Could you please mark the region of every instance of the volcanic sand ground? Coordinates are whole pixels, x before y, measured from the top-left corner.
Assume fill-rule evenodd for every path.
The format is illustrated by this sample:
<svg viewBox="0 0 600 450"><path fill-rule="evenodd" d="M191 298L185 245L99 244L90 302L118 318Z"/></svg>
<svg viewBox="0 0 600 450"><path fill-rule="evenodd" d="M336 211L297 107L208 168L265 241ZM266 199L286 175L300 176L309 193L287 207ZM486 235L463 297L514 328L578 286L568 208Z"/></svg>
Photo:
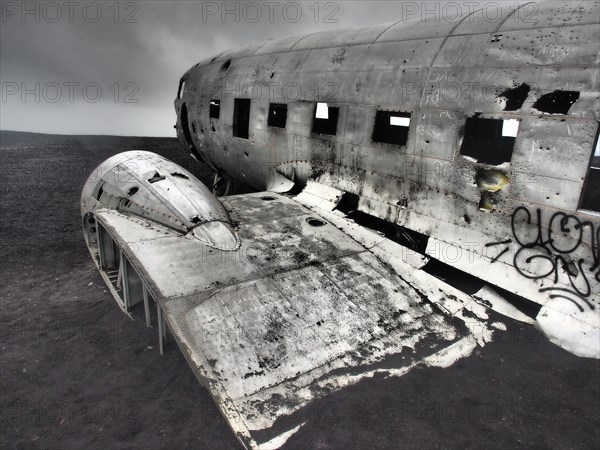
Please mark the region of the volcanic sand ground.
<svg viewBox="0 0 600 450"><path fill-rule="evenodd" d="M206 182L211 172L190 158L175 139L96 136L59 136L2 131L0 137L0 448L238 448L238 442L205 389L198 383L173 340L163 357L159 354L156 328L147 329L140 314L132 320L122 313L107 290L86 249L80 226L79 199L84 182L97 165L113 154L132 149L152 150L182 165ZM368 379L336 393L300 412L305 424L287 443L284 448L522 448L527 447L596 448L600 446L600 362L576 357L550 343L532 327L503 318L509 329L496 335L495 341L448 368L418 368L401 377Z"/></svg>

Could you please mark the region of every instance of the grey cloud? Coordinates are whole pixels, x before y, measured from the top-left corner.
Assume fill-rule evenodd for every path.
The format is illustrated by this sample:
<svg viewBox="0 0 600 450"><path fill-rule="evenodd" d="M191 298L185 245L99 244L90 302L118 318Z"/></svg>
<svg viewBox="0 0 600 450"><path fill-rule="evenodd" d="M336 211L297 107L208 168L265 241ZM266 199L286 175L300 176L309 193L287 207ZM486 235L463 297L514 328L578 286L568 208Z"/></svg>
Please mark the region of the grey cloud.
<svg viewBox="0 0 600 450"><path fill-rule="evenodd" d="M289 9L287 18L283 13L284 7L291 2L272 2L273 20L269 16L269 3L260 1L249 7L247 2L168 2L158 1L124 2L119 4L119 20L115 22L114 2L96 3L103 13L97 24L84 18L82 9L93 2L78 2L71 22L64 2L54 2L62 8L62 18L51 24L53 11L42 2L4 2L1 29L0 76L4 91L22 83L31 90L36 82L54 96L54 86L48 83L57 83L65 88L59 100L53 103L41 98L36 102L33 93L23 103L19 94L4 96L1 106L0 128L63 133L106 133L140 135L174 135L173 124L175 120L173 101L180 76L196 62L228 49L265 40L320 31L355 27L378 23L393 22L405 19L408 11L441 10L445 2L348 1L344 2L298 2L302 16L297 22L292 22L295 5ZM102 89L102 97L96 102L85 101L81 91L87 83L96 83ZM124 88L126 83L134 83L139 89L134 97L139 103L129 105L122 100L134 90ZM72 103L63 83L78 83ZM35 10L36 6L41 13L20 17L21 9ZM9 16L11 5L19 8L19 13ZM224 8L239 14L229 13L222 17L219 11ZM262 17L254 23L257 4ZM128 13L135 23L124 23ZM217 14L205 15L216 7ZM120 94L115 102L115 91Z"/></svg>

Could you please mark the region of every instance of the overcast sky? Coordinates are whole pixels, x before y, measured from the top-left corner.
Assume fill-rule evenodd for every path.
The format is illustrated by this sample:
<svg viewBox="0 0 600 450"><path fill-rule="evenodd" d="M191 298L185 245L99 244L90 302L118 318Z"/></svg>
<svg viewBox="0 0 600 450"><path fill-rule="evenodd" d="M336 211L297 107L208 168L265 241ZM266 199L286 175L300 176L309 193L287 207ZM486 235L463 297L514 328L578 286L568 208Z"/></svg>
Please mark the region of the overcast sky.
<svg viewBox="0 0 600 450"><path fill-rule="evenodd" d="M84 1L26 2L2 0L2 22L0 28L0 78L2 82L0 129L71 134L97 134L174 136L175 116L173 102L181 75L196 62L225 50L250 43L325 30L340 29L419 18L427 14L455 14L457 8L466 11L473 7L499 4L487 1L429 2L374 1L306 2L271 1L241 2L191 2L184 1L88 2Z"/></svg>

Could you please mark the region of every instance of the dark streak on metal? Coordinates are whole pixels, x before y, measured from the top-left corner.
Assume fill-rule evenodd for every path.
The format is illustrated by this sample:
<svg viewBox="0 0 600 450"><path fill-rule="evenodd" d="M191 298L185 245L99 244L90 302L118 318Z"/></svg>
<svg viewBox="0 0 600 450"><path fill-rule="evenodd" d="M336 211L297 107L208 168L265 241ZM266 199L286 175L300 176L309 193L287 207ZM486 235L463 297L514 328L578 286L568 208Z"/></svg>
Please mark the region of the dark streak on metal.
<svg viewBox="0 0 600 450"><path fill-rule="evenodd" d="M500 252L496 257L491 260L491 264L492 263L496 262L499 258L507 252L508 252L508 248L506 248Z"/></svg>
<svg viewBox="0 0 600 450"><path fill-rule="evenodd" d="M498 242L492 242L485 244L486 247L497 246L495 245L509 244L513 242L511 241L513 240L510 239L506 240Z"/></svg>

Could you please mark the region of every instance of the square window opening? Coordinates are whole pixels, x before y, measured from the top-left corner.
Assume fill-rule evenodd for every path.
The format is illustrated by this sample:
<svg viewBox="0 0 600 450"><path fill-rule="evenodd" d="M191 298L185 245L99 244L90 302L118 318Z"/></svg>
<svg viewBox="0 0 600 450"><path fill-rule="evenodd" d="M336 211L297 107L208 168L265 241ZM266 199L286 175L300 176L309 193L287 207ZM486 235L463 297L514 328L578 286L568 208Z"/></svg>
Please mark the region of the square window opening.
<svg viewBox="0 0 600 450"><path fill-rule="evenodd" d="M242 99L236 98L234 101L233 124L233 136L241 138L248 139L249 135L250 104L251 100L249 99Z"/></svg>
<svg viewBox="0 0 600 450"><path fill-rule="evenodd" d="M375 121L372 138L373 142L383 143L401 146L406 145L408 138L408 133L411 114L409 113L397 111L381 111L376 111Z"/></svg>
<svg viewBox="0 0 600 450"><path fill-rule="evenodd" d="M209 110L209 116L210 118L219 119L220 115L220 100L216 99L212 99L211 101L210 99Z"/></svg>
<svg viewBox="0 0 600 450"><path fill-rule="evenodd" d="M600 124L599 126L596 139L595 149L591 159L587 175L583 187L579 209L597 212L600 212L600 132Z"/></svg>
<svg viewBox="0 0 600 450"><path fill-rule="evenodd" d="M268 118L268 126L273 127L282 128L286 128L287 114L287 104L271 103L269 107Z"/></svg>
<svg viewBox="0 0 600 450"><path fill-rule="evenodd" d="M337 132L337 126L339 111L339 107L330 107L325 103L316 103L315 112L313 120L312 129L312 133L335 135Z"/></svg>
<svg viewBox="0 0 600 450"><path fill-rule="evenodd" d="M519 121L511 119L507 120L497 119L486 119L475 117L470 117L466 119L462 144L460 150L460 155L467 157L472 158L478 162L493 165L499 165L506 162L510 162L512 157L515 141L519 126Z"/></svg>

